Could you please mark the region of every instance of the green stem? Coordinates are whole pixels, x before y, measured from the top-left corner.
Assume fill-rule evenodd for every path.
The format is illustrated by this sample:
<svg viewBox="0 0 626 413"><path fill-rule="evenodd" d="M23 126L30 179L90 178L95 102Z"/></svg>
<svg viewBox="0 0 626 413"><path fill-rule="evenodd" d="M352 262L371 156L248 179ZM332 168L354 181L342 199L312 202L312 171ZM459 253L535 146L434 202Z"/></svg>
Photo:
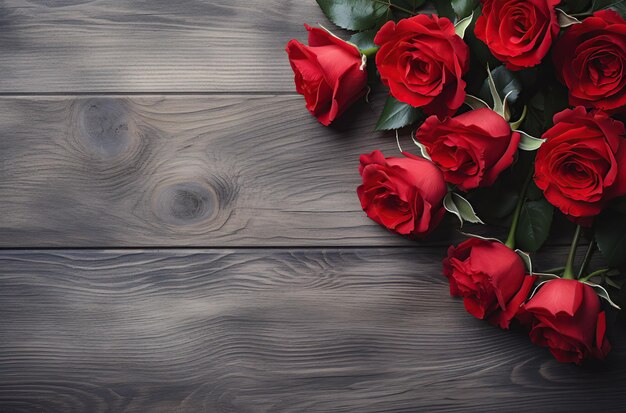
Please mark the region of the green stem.
<svg viewBox="0 0 626 413"><path fill-rule="evenodd" d="M582 277L583 274L587 271L588 267L596 249L596 243L595 239L590 242L584 258L578 273L578 278Z"/></svg>
<svg viewBox="0 0 626 413"><path fill-rule="evenodd" d="M372 57L373 56L378 52L379 48L380 47L371 47L371 48L360 50L360 53L368 58Z"/></svg>
<svg viewBox="0 0 626 413"><path fill-rule="evenodd" d="M533 176L534 168L531 167L530 173L528 175L524 183L521 191L519 197L514 213L512 222L505 245L511 249L515 249L515 241L516 233L522 208L524 203L526 199L526 195L528 188Z"/></svg>
<svg viewBox="0 0 626 413"><path fill-rule="evenodd" d="M556 274L557 276L560 272L564 271L565 267L554 267L556 268L551 268L540 272L550 274Z"/></svg>
<svg viewBox="0 0 626 413"><path fill-rule="evenodd" d="M596 276L602 275L610 271L609 269L600 269L598 270L593 272L587 276L579 279L580 282L584 282L587 281Z"/></svg>
<svg viewBox="0 0 626 413"><path fill-rule="evenodd" d="M580 239L582 234L582 226L578 225L575 232L574 237L571 244L566 263L565 269L563 274L563 278L568 279L575 279L573 268L574 264L576 250Z"/></svg>

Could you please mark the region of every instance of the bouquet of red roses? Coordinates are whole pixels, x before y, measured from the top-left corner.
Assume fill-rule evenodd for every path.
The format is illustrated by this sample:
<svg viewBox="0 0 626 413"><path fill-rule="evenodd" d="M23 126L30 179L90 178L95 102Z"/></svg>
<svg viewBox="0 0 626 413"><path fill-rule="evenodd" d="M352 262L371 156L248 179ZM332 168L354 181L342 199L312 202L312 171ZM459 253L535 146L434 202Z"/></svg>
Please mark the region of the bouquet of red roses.
<svg viewBox="0 0 626 413"><path fill-rule="evenodd" d="M327 17L340 28L354 32L346 42L324 28L308 27L308 46L292 39L286 47L295 77L296 90L305 97L306 107L323 125L329 125L379 83L389 93L375 129L411 134L416 154L400 150L402 156L386 157L378 150L361 156L359 171L363 180L357 191L363 209L372 220L396 233L421 240L437 227L447 210L463 222L509 226L508 236L504 241L467 234L468 240L449 248L442 272L449 280L451 295L461 297L469 314L507 330L514 322L527 330L532 342L548 348L559 361L580 363L587 358L603 359L610 350L605 313L623 296L621 270L626 264L626 129L620 117L626 115L626 4L619 0L316 0ZM568 259L559 267L537 273L529 257L547 241L555 214L561 214L577 226ZM584 259L576 266L576 250L583 236L589 240ZM601 252L605 263L599 266L590 260L597 249Z"/></svg>

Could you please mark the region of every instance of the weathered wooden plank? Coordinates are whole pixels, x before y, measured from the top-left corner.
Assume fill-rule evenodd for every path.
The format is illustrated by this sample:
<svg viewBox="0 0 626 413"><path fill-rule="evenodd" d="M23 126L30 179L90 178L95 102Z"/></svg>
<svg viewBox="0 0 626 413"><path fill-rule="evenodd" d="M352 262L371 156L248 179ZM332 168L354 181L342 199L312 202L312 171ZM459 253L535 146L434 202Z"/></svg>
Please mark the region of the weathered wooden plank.
<svg viewBox="0 0 626 413"><path fill-rule="evenodd" d="M202 412L350 412L479 411L483 412L518 411L625 411L626 394L614 387L626 379L626 346L616 342L610 361L594 370L556 363L545 350L531 345L523 334L502 331L470 317L460 302L448 296L446 280L440 275L440 261L445 249L367 249L331 250L275 250L96 251L0 252L0 409L4 412ZM565 259L565 247L548 251L549 265Z"/></svg>
<svg viewBox="0 0 626 413"><path fill-rule="evenodd" d="M143 0L127 1L105 0L3 0L0 7L0 92L62 92L208 92L231 91L293 92L292 74L283 49L290 38L306 39L303 23L328 23L314 0Z"/></svg>
<svg viewBox="0 0 626 413"><path fill-rule="evenodd" d="M348 127L324 128L307 113L299 96L220 97L156 96L127 98L104 96L100 97L4 97L0 101L0 246L9 247L223 246L396 245L406 242L369 221L361 210L355 190L359 183L358 155L379 147L390 154L398 154L395 139L371 132L373 128L372 110L365 102L353 111L354 123ZM451 224L437 238L446 240L454 231Z"/></svg>

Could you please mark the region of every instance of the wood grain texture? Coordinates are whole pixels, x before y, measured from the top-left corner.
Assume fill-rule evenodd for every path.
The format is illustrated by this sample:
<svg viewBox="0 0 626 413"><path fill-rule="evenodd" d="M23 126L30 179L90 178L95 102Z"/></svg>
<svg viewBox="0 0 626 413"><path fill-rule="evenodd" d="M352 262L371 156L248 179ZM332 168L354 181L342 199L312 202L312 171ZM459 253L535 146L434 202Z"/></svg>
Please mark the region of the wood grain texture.
<svg viewBox="0 0 626 413"><path fill-rule="evenodd" d="M0 247L236 246L304 246L411 245L407 241L392 235L365 217L356 195L359 154L379 148L391 156L399 153L394 138L371 132L373 127L372 109L364 102L356 107L350 116L352 122L333 128L321 127L306 111L299 96L218 97L160 96L138 97L95 96L91 97L4 97L0 102ZM455 234L455 222L451 220L434 239L446 240ZM403 142L410 149L410 138L404 135Z"/></svg>
<svg viewBox="0 0 626 413"><path fill-rule="evenodd" d="M614 342L614 351L606 364L587 369L556 363L545 350L531 345L523 334L501 331L467 315L460 301L450 298L439 264L443 249L247 250L0 252L0 411L7 412L373 412L542 411L565 412L601 411L622 412L626 409L626 394L619 389L626 377L624 337ZM565 259L565 247L546 252L553 259ZM540 265L548 265L546 258L539 258Z"/></svg>
<svg viewBox="0 0 626 413"><path fill-rule="evenodd" d="M292 38L307 39L303 24L328 23L314 0L266 0L260 1L238 0L138 0L128 1L106 0L2 0L0 7L0 93L134 92L293 92L293 76L284 51L286 43Z"/></svg>

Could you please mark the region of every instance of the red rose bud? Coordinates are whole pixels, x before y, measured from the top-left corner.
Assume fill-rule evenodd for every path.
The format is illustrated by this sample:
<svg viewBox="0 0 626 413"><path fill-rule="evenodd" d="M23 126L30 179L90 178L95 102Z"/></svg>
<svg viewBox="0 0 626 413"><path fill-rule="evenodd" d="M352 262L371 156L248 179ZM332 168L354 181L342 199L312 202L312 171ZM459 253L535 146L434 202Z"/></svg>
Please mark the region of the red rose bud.
<svg viewBox="0 0 626 413"><path fill-rule="evenodd" d="M567 109L553 116L555 125L542 136L546 140L537 152L535 167L535 181L538 187L543 190L547 200L572 219L580 223L589 223L589 218L600 213L610 199L626 194L626 141L624 137L626 130L623 123L613 119L601 111L593 111L589 113L581 106L574 109Z"/></svg>
<svg viewBox="0 0 626 413"><path fill-rule="evenodd" d="M435 164L443 171L446 181L458 186L460 190L467 191L474 188L489 186L493 184L501 172L512 164L520 139L520 133L511 131L509 123L494 111L487 109L477 109L452 118L440 120L435 116L429 117L418 130L415 138L425 146L429 155Z"/></svg>
<svg viewBox="0 0 626 413"><path fill-rule="evenodd" d="M611 10L597 11L593 16L584 19L581 24L576 24L567 29L565 33L555 44L553 55L557 74L569 90L569 101L571 105L579 105L601 109L611 113L624 112L626 108L626 74L623 70L626 66L626 22L619 14Z"/></svg>
<svg viewBox="0 0 626 413"><path fill-rule="evenodd" d="M555 279L544 284L532 298L523 306L518 318L530 328L530 338L533 343L548 348L559 362L574 362L579 364L586 358L604 359L610 351L610 344L605 336L606 326L605 314L600 308L600 299L590 286L571 279Z"/></svg>
<svg viewBox="0 0 626 413"><path fill-rule="evenodd" d="M368 155L361 155L359 171L362 177L363 184L357 188L357 192L363 209L371 219L390 230L403 235L411 235L415 237L423 237L434 229L440 222L445 212L442 203L447 191L446 183L440 170L431 161L406 153L404 158L385 158L381 152L377 150Z"/></svg>
<svg viewBox="0 0 626 413"><path fill-rule="evenodd" d="M461 78L469 69L469 48L455 32L453 23L446 18L440 18L435 15L429 16L424 14L401 20L397 24L390 20L379 31L373 41L381 47L376 56L376 62L383 83L390 88L390 94L400 101L416 107L423 107L425 114L443 116L452 115L464 103L466 83Z"/></svg>
<svg viewBox="0 0 626 413"><path fill-rule="evenodd" d="M309 32L309 45L307 46L293 39L289 42L286 49L295 77L296 90L305 97L307 108L322 124L327 126L331 123L358 99L364 95L367 82L367 75L361 54L356 47L336 37L324 30L304 25Z"/></svg>
<svg viewBox="0 0 626 413"><path fill-rule="evenodd" d="M505 64L509 70L519 70L539 64L548 52L560 29L555 9L561 0L482 0L483 6L481 15L476 22L475 33L476 37L486 44L494 56Z"/></svg>
<svg viewBox="0 0 626 413"><path fill-rule="evenodd" d="M509 327L511 321L517 314L521 305L529 295L536 277L526 275L525 265L521 258L513 251L502 243L475 238L470 238L456 247L451 246L448 251L448 257L443 260L444 274L449 280L450 286L450 295L462 297L467 311L477 318L486 320L491 323L505 329Z"/></svg>

